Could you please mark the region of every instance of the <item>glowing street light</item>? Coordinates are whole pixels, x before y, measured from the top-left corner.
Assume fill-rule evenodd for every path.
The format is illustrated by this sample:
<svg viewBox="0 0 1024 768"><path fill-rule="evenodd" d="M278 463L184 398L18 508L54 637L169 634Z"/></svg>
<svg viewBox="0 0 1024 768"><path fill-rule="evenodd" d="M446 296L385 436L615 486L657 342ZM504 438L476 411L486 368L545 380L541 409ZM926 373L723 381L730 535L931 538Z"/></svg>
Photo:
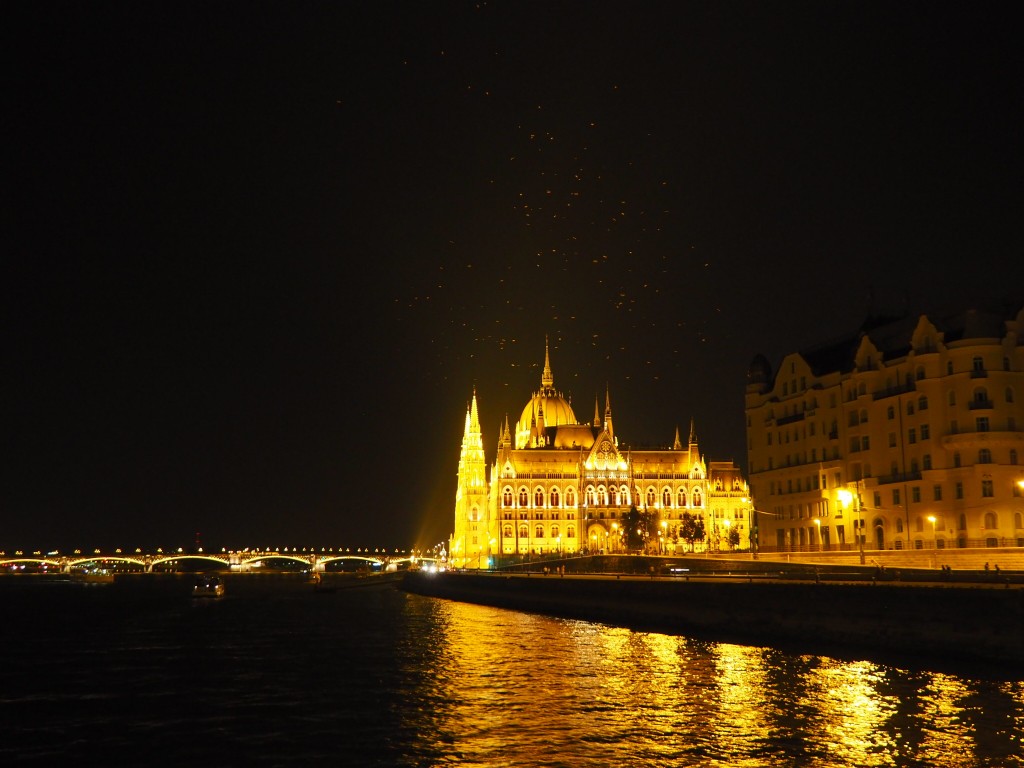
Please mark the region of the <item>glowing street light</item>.
<svg viewBox="0 0 1024 768"><path fill-rule="evenodd" d="M865 564L864 543L862 532L863 526L861 516L860 503L856 505L858 515L856 535L860 554L860 564ZM837 495L845 510L847 509L854 500L853 494L848 489L838 489Z"/></svg>
<svg viewBox="0 0 1024 768"><path fill-rule="evenodd" d="M821 520L815 517L814 522L816 526L817 538L818 548L820 552L822 550L821 527Z"/></svg>
<svg viewBox="0 0 1024 768"><path fill-rule="evenodd" d="M927 519L931 522L933 531L933 548L937 548L936 523L936 517L933 515L929 515Z"/></svg>

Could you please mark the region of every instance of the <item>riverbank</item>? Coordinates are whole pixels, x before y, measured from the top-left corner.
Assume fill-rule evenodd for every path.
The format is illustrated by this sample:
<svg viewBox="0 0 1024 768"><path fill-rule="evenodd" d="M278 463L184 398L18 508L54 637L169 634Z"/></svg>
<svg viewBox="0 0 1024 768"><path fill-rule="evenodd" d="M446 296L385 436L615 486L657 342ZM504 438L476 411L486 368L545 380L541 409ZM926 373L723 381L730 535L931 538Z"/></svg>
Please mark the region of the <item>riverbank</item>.
<svg viewBox="0 0 1024 768"><path fill-rule="evenodd" d="M410 573L400 586L411 593L640 629L750 645L775 645L852 658L894 656L922 661L939 660L1019 668L1024 661L1024 587L1009 581L965 584L941 582L861 581L786 578L784 573L740 576L693 575L679 576L568 573L563 575L553 571L545 573Z"/></svg>

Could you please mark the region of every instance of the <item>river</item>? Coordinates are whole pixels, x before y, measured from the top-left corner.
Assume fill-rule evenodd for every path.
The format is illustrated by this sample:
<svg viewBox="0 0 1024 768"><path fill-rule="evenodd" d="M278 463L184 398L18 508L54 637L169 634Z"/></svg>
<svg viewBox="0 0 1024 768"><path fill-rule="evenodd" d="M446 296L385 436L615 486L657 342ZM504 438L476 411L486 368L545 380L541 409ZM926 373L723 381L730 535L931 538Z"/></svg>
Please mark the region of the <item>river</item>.
<svg viewBox="0 0 1024 768"><path fill-rule="evenodd" d="M880 766L1024 766L1024 669L999 679L789 653L781 650L701 641L417 596L390 587L343 589L327 594L304 588L234 589L221 599L122 599L114 586L50 586L0 589L3 661L0 681L0 764L290 765L385 766L801 766L826 768Z"/></svg>

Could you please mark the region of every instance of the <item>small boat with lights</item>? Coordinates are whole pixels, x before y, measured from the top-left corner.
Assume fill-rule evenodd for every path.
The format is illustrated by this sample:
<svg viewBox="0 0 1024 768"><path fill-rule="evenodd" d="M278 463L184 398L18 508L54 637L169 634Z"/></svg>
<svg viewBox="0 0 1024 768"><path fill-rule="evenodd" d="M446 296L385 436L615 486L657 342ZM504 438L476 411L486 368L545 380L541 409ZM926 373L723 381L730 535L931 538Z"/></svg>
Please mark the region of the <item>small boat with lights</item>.
<svg viewBox="0 0 1024 768"><path fill-rule="evenodd" d="M201 576L196 581L193 587L192 593L192 597L197 598L218 598L224 596L224 582L217 576Z"/></svg>

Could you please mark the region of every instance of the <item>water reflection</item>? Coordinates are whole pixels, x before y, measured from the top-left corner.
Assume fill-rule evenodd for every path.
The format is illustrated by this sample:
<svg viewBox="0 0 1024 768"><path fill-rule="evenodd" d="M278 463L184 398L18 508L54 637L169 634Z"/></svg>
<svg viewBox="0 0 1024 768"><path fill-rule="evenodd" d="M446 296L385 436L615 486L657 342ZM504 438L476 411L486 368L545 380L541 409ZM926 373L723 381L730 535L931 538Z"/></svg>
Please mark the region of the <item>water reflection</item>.
<svg viewBox="0 0 1024 768"><path fill-rule="evenodd" d="M868 662L852 662L622 629L408 595L404 609L409 627L429 642L409 645L410 695L419 705L405 709L405 732L417 734L413 753L431 756L431 764L575 766L636 765L681 766L902 766L1024 766L1024 682L993 682L945 674L908 671Z"/></svg>

